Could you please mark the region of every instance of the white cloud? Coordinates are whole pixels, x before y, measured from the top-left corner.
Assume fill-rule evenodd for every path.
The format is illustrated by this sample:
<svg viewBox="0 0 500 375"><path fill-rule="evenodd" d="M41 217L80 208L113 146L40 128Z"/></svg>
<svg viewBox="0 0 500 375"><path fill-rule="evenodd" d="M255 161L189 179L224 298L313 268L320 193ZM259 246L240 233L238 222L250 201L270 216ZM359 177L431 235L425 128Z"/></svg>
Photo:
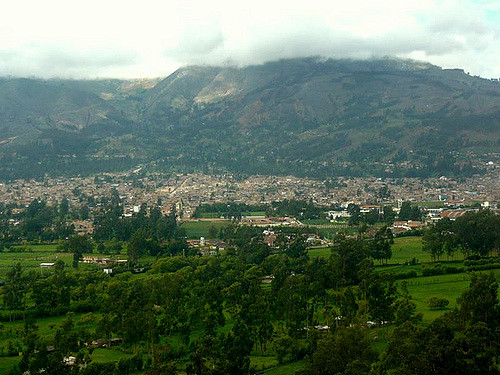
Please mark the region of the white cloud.
<svg viewBox="0 0 500 375"><path fill-rule="evenodd" d="M132 2L112 0L104 1L19 0L4 5L0 21L0 75L84 77L131 77L164 76L182 64L190 63L221 64L229 62L240 65L259 63L280 58L320 55L328 57L348 57L393 56L418 58L447 67L460 67L472 73L488 77L500 77L500 21L494 1L453 0L383 1L358 0L342 1L285 1L259 0L242 2L237 0L191 1L165 1L145 0Z"/></svg>

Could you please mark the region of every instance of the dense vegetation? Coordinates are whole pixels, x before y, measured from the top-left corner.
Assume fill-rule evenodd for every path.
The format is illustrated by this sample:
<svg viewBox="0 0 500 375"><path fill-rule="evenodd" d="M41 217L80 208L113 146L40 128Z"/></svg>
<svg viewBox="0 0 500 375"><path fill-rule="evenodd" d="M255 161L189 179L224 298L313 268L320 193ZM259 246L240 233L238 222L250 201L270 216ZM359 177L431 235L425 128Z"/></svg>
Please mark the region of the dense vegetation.
<svg viewBox="0 0 500 375"><path fill-rule="evenodd" d="M121 201L115 191L111 197L103 197L92 240L84 236L73 236L59 244L59 254L72 253L74 269L58 259L53 269L43 272L26 269L17 263L10 267L3 280L0 319L6 323L21 322L17 331L0 350L5 357L22 351L22 358L11 373L86 374L168 373L207 374L248 374L256 371L250 360L251 356L272 357L280 364L304 361L300 374L498 374L500 305L498 299L498 283L492 273L471 274L469 287L459 296L455 310L446 310L450 301L436 296L427 296L430 309L446 311L427 325L421 323L422 317L409 291L414 286L396 279L414 279L418 274L392 272L386 261L392 257L392 233L382 226L372 237L338 235L324 257L310 257L302 231L291 228L279 232L272 248L265 242L262 228L229 223L217 233L230 246L213 256L199 256L198 249L188 247L173 213L164 217L156 208L143 207L133 217L122 217ZM439 222L424 234L426 250L434 232L444 226L449 236L445 246L453 246L481 259L469 258L457 269L446 273L495 268L497 258L488 258L498 250L498 217L486 209L451 223ZM128 256L128 265L115 266L111 276L98 268L79 266L78 260L92 252L122 254L125 250ZM36 201L26 211L25 222L47 210L52 220L74 214L63 201L54 209ZM98 348L117 344L128 352L127 356L109 363L91 360ZM48 331L41 331L36 320L64 316ZM469 233L494 233L482 242ZM77 317L87 313L93 323L82 324ZM433 263L422 268L424 278L429 265L438 270L441 265ZM386 342L382 347L374 345L384 333ZM0 338L10 335L5 328L0 327ZM379 260L386 268L376 268L372 260ZM65 364L70 356L74 356L74 365ZM242 206L242 210L257 208Z"/></svg>
<svg viewBox="0 0 500 375"><path fill-rule="evenodd" d="M425 233L423 238L424 244L424 249L430 253L434 259L438 259L445 254L451 259L458 250L464 253L466 257L473 256L478 258L488 256L495 252L498 256L498 251L500 247L500 217L489 210L484 210L477 213L469 213L453 221L447 218L442 219L429 228Z"/></svg>
<svg viewBox="0 0 500 375"><path fill-rule="evenodd" d="M336 60L321 61L312 58L287 60L243 68L186 67L179 70L150 89L124 89L127 83L114 80L81 82L60 80L8 79L0 80L0 179L39 177L45 175L73 175L126 169L138 164L147 164L157 169L212 172L227 171L246 174L290 174L325 179L335 176L360 176L364 175L421 177L446 175L467 176L478 172L466 152L496 151L499 144L499 101L500 85L496 82L469 76L461 70L445 70L429 64L391 59L364 61Z"/></svg>

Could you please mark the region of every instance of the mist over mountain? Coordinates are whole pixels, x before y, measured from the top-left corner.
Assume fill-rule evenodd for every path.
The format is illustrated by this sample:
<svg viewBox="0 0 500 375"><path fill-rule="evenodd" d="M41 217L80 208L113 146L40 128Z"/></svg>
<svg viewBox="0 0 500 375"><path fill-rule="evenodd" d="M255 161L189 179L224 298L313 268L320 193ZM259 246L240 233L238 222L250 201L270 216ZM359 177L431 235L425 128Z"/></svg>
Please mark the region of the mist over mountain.
<svg viewBox="0 0 500 375"><path fill-rule="evenodd" d="M68 80L0 79L0 175L2 179L52 174L70 174L122 169L141 164L164 170L199 171L226 171L255 174L293 174L324 178L340 175L412 175L469 174L474 172L467 154L498 151L500 144L500 82L471 76L459 69L443 69L427 63L395 59L361 60L328 60L316 58L284 60L242 68L230 67L190 66L179 69L164 80L102 80L74 81ZM36 170L28 167L34 163L39 166Z"/></svg>

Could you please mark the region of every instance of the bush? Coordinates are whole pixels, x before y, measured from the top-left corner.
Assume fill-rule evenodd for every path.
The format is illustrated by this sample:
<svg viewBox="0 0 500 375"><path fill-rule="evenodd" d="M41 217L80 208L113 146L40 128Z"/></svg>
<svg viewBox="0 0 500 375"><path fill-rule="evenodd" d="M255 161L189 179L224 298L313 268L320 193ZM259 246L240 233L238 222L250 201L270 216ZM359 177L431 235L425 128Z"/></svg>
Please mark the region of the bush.
<svg viewBox="0 0 500 375"><path fill-rule="evenodd" d="M439 310L444 309L449 305L449 301L447 299L435 296L429 299L427 304L430 308Z"/></svg>
<svg viewBox="0 0 500 375"><path fill-rule="evenodd" d="M500 263L495 263L497 264L488 264L472 266L468 267L467 270L469 272L481 271L485 270L500 269Z"/></svg>
<svg viewBox="0 0 500 375"><path fill-rule="evenodd" d="M402 272L395 274L394 275L395 279L401 280L402 279L414 278L418 276L416 271L415 270L411 270L411 271Z"/></svg>
<svg viewBox="0 0 500 375"><path fill-rule="evenodd" d="M477 260L473 260L469 259L464 261L463 264L468 267L471 266L476 266L492 264L496 264L500 263L500 259L497 257L493 257L495 258L486 258Z"/></svg>
<svg viewBox="0 0 500 375"><path fill-rule="evenodd" d="M451 274L460 273L465 271L465 269L461 267L449 266L444 266L440 264L436 264L438 265L428 265L423 267L422 274L424 276L434 276L438 275Z"/></svg>

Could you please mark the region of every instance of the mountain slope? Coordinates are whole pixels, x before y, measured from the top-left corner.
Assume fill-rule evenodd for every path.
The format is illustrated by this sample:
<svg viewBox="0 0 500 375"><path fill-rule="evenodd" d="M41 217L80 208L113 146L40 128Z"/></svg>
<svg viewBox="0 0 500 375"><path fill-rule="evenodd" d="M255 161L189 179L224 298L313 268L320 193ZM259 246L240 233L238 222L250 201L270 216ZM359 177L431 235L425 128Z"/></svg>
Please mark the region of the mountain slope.
<svg viewBox="0 0 500 375"><path fill-rule="evenodd" d="M284 173L288 170L299 173L314 174L317 169L333 172L331 167L343 164L352 169L354 164L358 174L363 166L378 163L405 165L409 163L412 167L431 169L439 164L445 167L431 173L440 173L454 163L449 154L453 151L476 150L498 150L500 130L500 86L499 82L472 77L460 70L444 70L430 64L411 61L385 59L365 61L337 60L322 60L311 58L287 60L242 68L187 67L180 69L147 93L144 112L150 127L156 132L166 128L171 139L171 147L183 147L175 138L192 145L184 161L192 165L223 165L257 174L259 170Z"/></svg>
<svg viewBox="0 0 500 375"><path fill-rule="evenodd" d="M444 70L428 64L394 60L354 61L333 60L321 61L313 58L282 61L239 69L235 68L193 67L182 68L160 83L148 93L146 105L150 114L202 109L212 105L212 111L223 111L233 104L235 109L228 118L243 125L253 126L266 123L312 123L319 124L334 120L346 121L365 117L370 118L389 114L393 117L408 117L408 111L421 116L442 114L446 117L495 113L499 108L500 85L496 82L472 77L459 70Z"/></svg>
<svg viewBox="0 0 500 375"><path fill-rule="evenodd" d="M156 168L171 170L228 171L255 174L292 174L326 178L338 175L421 176L448 174L461 175L475 173L471 159L488 152L497 152L500 148L500 82L471 76L458 69L446 70L427 63L390 59L368 60L327 60L308 58L285 60L241 68L229 67L190 66L180 69L158 83L153 80L122 81L118 80L76 81L66 80L0 79L0 179L47 173L87 173L104 170L113 170L151 162ZM31 169L34 162L41 166L35 172Z"/></svg>

